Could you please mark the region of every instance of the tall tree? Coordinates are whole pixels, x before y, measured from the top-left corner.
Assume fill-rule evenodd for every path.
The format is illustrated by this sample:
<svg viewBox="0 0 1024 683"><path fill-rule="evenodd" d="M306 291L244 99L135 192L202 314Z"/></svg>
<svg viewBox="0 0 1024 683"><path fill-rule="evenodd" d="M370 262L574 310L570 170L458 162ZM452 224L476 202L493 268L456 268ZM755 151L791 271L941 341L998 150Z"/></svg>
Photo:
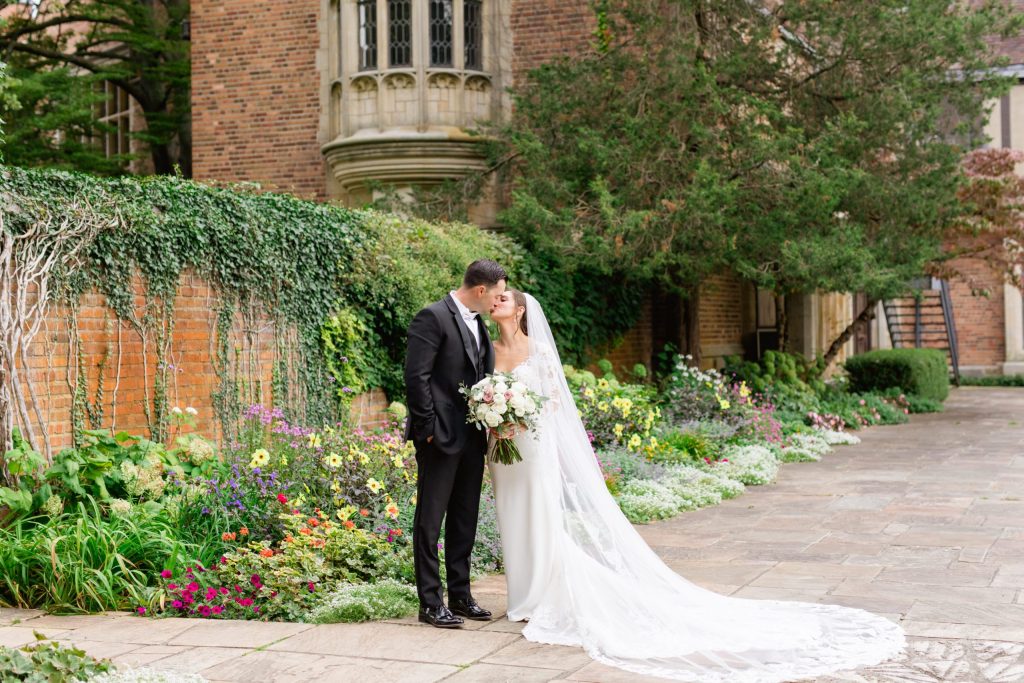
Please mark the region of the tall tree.
<svg viewBox="0 0 1024 683"><path fill-rule="evenodd" d="M97 119L97 108L106 97L96 91L94 77L78 75L63 67L41 69L11 68L9 86L11 100L7 103L0 102L0 117L7 122L5 139L1 143L6 164L25 167L42 166L106 175L123 174L132 157L128 154L108 155L103 146L98 143L102 136L117 134L116 128Z"/></svg>
<svg viewBox="0 0 1024 683"><path fill-rule="evenodd" d="M134 132L132 136L146 142L156 173L172 173L177 165L188 176L191 169L191 139L189 125L189 98L190 66L189 43L184 32L189 14L188 0L39 0L35 10L16 13L0 28L0 47L11 62L17 58L19 69L36 72L66 68L95 80L109 81L127 92L140 107L146 122L145 130Z"/></svg>
<svg viewBox="0 0 1024 683"><path fill-rule="evenodd" d="M866 292L870 301L897 293L941 255L943 238L964 207L956 198L962 178L953 122L976 122L986 115L986 102L1009 87L993 70L1002 63L988 50L987 37L1017 33L1021 21L1004 2L961 3L944 0L880 0L839 3L832 0L601 0L593 50L538 68L514 95L515 113L509 126L495 132L512 167L512 202L503 219L522 238L542 242L583 263L636 273L684 292L712 272L727 267L779 295L825 290Z"/></svg>

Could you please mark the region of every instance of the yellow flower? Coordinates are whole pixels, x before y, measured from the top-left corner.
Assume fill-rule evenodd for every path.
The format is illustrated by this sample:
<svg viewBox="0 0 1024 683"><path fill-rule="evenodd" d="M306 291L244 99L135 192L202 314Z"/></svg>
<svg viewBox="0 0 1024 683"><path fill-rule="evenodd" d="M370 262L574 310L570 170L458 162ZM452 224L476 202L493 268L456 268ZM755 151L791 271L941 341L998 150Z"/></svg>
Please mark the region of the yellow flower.
<svg viewBox="0 0 1024 683"><path fill-rule="evenodd" d="M606 412L609 410L609 406L607 402L603 401L602 401L597 404L597 406L598 410L602 412Z"/></svg>
<svg viewBox="0 0 1024 683"><path fill-rule="evenodd" d="M331 468L334 469L340 466L343 462L342 458L336 453L330 453L326 460L326 464Z"/></svg>
<svg viewBox="0 0 1024 683"><path fill-rule="evenodd" d="M319 448L322 442L320 435L316 433L311 433L308 438L308 442L309 448Z"/></svg>
<svg viewBox="0 0 1024 683"><path fill-rule="evenodd" d="M341 489L340 485L337 481L333 481L331 485L331 490L336 493L340 493Z"/></svg>
<svg viewBox="0 0 1024 683"><path fill-rule="evenodd" d="M393 503L388 504L385 509L389 516L393 518L393 519L397 519L399 515L399 510L397 506Z"/></svg>
<svg viewBox="0 0 1024 683"><path fill-rule="evenodd" d="M630 438L627 444L628 448L632 450L638 450L642 445L642 440L639 435L634 434Z"/></svg>
<svg viewBox="0 0 1024 683"><path fill-rule="evenodd" d="M253 468L262 467L269 463L270 459L270 453L265 449L260 448L254 451L251 456L250 467Z"/></svg>
<svg viewBox="0 0 1024 683"><path fill-rule="evenodd" d="M603 389L607 389L610 385L609 383L606 379L602 378L598 380L597 384L598 388Z"/></svg>
<svg viewBox="0 0 1024 683"><path fill-rule="evenodd" d="M723 399L719 401L720 408L723 410L728 410L730 406L731 405L729 401Z"/></svg>
<svg viewBox="0 0 1024 683"><path fill-rule="evenodd" d="M748 397L751 393L749 389L746 385L745 382L741 382L739 393L741 397Z"/></svg>
<svg viewBox="0 0 1024 683"><path fill-rule="evenodd" d="M656 437L651 436L653 437L650 437L650 445L652 448L656 448L658 446L658 442L656 438Z"/></svg>
<svg viewBox="0 0 1024 683"><path fill-rule="evenodd" d="M404 468L404 458L400 455L396 455L393 459L393 465L397 468Z"/></svg>
<svg viewBox="0 0 1024 683"><path fill-rule="evenodd" d="M381 483L374 478L367 479L367 486L373 493L377 493L379 491L383 488Z"/></svg>
<svg viewBox="0 0 1024 683"><path fill-rule="evenodd" d="M616 437L620 437L623 435L624 427L622 424L616 424L614 427L614 432Z"/></svg>
<svg viewBox="0 0 1024 683"><path fill-rule="evenodd" d="M410 500L411 503L414 507L417 503L417 496L415 495L413 495Z"/></svg>
<svg viewBox="0 0 1024 683"><path fill-rule="evenodd" d="M339 519L344 520L349 518L358 511L354 506L346 506L337 510L336 513Z"/></svg>

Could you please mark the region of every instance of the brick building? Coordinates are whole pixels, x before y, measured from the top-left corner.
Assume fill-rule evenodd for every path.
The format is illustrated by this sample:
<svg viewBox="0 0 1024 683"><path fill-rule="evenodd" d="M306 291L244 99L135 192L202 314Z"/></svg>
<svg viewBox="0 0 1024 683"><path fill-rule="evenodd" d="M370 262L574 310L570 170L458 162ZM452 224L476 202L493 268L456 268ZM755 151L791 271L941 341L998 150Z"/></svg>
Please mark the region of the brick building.
<svg viewBox="0 0 1024 683"><path fill-rule="evenodd" d="M954 264L965 279L951 281L950 286L953 319L958 339L960 371L965 375L1024 374L1024 294L981 261L966 259ZM1008 94L990 104L991 113L983 128L984 147L1024 149L1024 36L994 42L992 47L1010 61L1004 72L1018 81ZM883 307L879 305L878 315L871 326L872 343L883 348L891 345ZM1024 1L1016 0L1016 5L1024 10ZM1018 167L1017 172L1024 173L1024 167Z"/></svg>
<svg viewBox="0 0 1024 683"><path fill-rule="evenodd" d="M422 186L457 177L484 164L467 132L480 119L498 120L510 110L507 87L521 81L527 71L553 58L586 49L596 23L588 0L299 0L287 4L253 3L242 0L194 0L192 7L193 101L193 168L196 179L258 182L267 187L309 198L359 205L369 199L374 181L400 187ZM723 356L770 347L775 318L774 301L725 272L711 279L695 301L651 300L639 324L617 348L604 350L618 367L648 363L667 341L701 356L705 365L721 364ZM852 296L810 295L790 304L799 315L790 315L794 348L812 354L829 345L831 331L842 329L854 316ZM471 217L483 227L493 225L494 203L477 206Z"/></svg>

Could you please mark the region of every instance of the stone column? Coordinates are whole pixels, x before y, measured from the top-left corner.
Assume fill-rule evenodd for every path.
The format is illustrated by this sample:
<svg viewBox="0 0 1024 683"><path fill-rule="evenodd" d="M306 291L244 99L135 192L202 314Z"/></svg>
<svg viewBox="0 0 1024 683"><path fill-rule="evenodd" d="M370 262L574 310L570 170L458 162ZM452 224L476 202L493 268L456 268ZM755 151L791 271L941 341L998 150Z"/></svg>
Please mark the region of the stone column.
<svg viewBox="0 0 1024 683"><path fill-rule="evenodd" d="M1002 371L1004 375L1019 374L1024 374L1024 294L1015 286L1011 284L1004 284L1005 339L1006 359L1002 366Z"/></svg>

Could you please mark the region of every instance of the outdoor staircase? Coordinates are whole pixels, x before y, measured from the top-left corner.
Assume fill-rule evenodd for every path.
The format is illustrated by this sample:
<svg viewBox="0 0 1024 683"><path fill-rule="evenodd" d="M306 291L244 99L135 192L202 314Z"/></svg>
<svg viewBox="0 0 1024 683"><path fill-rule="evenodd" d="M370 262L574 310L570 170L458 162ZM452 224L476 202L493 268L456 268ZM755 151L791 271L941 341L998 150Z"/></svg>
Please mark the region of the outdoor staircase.
<svg viewBox="0 0 1024 683"><path fill-rule="evenodd" d="M959 385L960 377L957 339L952 304L948 281L936 278L930 278L924 281L918 297L906 297L882 301L893 348L935 348L946 352L954 385Z"/></svg>

